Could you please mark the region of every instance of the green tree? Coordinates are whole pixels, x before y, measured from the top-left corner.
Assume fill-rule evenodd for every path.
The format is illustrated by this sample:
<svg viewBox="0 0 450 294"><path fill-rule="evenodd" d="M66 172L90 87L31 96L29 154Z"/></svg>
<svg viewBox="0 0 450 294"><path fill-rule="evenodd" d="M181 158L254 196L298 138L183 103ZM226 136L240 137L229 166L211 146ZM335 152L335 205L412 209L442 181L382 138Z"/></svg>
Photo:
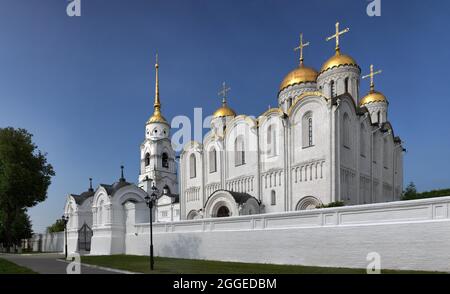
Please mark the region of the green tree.
<svg viewBox="0 0 450 294"><path fill-rule="evenodd" d="M22 239L27 239L32 237L32 225L29 217L25 209L22 209L16 216L12 223L11 232L12 230L13 241L12 239L13 244L15 244L20 245Z"/></svg>
<svg viewBox="0 0 450 294"><path fill-rule="evenodd" d="M55 175L53 168L47 161L46 154L42 153L32 141L32 135L27 131L23 129L16 129L9 127L7 128L0 128L0 210L1 222L3 229L3 241L8 247L16 241L18 232L14 230L14 227L21 223L25 225L24 216L26 208L32 207L46 199L47 195L47 190L51 182L51 177Z"/></svg>
<svg viewBox="0 0 450 294"><path fill-rule="evenodd" d="M60 232L64 231L65 228L63 220L59 219L55 221L55 223L48 227L47 228L47 232L49 233L53 233Z"/></svg>
<svg viewBox="0 0 450 294"><path fill-rule="evenodd" d="M416 199L417 197L417 190L415 184L412 182L410 182L403 193L402 200L409 200Z"/></svg>

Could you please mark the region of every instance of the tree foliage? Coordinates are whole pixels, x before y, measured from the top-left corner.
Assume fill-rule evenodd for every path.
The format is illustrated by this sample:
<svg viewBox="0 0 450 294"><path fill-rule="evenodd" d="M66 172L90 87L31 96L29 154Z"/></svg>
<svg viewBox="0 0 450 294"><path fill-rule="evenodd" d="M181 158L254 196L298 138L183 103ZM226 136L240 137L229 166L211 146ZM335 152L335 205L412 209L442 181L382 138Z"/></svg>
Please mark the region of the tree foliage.
<svg viewBox="0 0 450 294"><path fill-rule="evenodd" d="M423 192L419 193L416 188L415 184L412 182L410 182L403 193L402 198L402 200L411 200L422 199L438 197L450 196L450 189L442 189Z"/></svg>
<svg viewBox="0 0 450 294"><path fill-rule="evenodd" d="M0 221L2 233L2 242L9 246L16 242L20 236L26 236L31 230L31 224L25 210L47 199L47 190L51 182L51 177L55 175L53 168L47 161L46 154L42 153L32 141L32 135L27 131L23 129L16 129L10 128L0 128Z"/></svg>
<svg viewBox="0 0 450 294"><path fill-rule="evenodd" d="M316 208L320 209L321 208L326 208L341 207L345 206L345 202L343 201L338 201L334 202L330 202L332 203L318 205Z"/></svg>
<svg viewBox="0 0 450 294"><path fill-rule="evenodd" d="M55 223L48 227L47 228L47 232L49 233L53 233L60 232L64 231L65 227L64 222L62 219L57 219Z"/></svg>

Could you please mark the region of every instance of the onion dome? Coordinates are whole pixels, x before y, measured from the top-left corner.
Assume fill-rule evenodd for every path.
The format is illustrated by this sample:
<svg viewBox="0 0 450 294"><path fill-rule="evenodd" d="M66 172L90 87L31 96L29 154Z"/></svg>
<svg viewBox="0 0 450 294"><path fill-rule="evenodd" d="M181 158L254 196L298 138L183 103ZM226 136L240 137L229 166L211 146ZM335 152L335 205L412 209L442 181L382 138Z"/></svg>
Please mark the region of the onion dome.
<svg viewBox="0 0 450 294"><path fill-rule="evenodd" d="M336 54L325 62L322 67L320 72L322 73L326 71L337 67L344 66L354 66L358 67L358 65L355 60L351 57L347 55L343 54L341 54L339 50L336 50Z"/></svg>
<svg viewBox="0 0 450 294"><path fill-rule="evenodd" d="M339 26L339 22L337 22L335 26L336 29L335 34L327 38L326 37L326 41L331 41L329 40L335 39L336 43L335 51L335 55L328 59L323 65L321 69L320 73L322 73L328 70L342 66L354 66L358 67L358 66L355 60L351 57L347 55L341 54L340 49L340 36L344 34L349 32L350 30L349 28L343 29L345 30L340 31Z"/></svg>
<svg viewBox="0 0 450 294"><path fill-rule="evenodd" d="M371 103L381 102L388 103L387 98L381 93L377 91L373 90L374 91L370 91L370 93L360 100L359 104L360 106L364 106Z"/></svg>
<svg viewBox="0 0 450 294"><path fill-rule="evenodd" d="M213 115L214 118L225 117L231 116L235 118L236 114L230 107L228 107L226 99L227 97L227 92L230 91L230 88L227 88L225 82L223 82L222 90L218 94L222 96L222 106L215 111Z"/></svg>
<svg viewBox="0 0 450 294"><path fill-rule="evenodd" d="M318 72L312 68L304 66L303 49L311 44L308 42L303 44L303 35L301 32L300 37L300 42L298 47L294 48L294 51L300 51L299 66L295 69L286 75L281 84L279 89L281 93L281 91L293 85L310 82L316 82L318 76Z"/></svg>
<svg viewBox="0 0 450 294"><path fill-rule="evenodd" d="M304 66L303 63L301 65L286 75L281 84L279 90L281 91L293 85L310 82L316 82L318 74L318 72L312 68Z"/></svg>
<svg viewBox="0 0 450 294"><path fill-rule="evenodd" d="M364 106L368 104L380 102L388 103L387 99L381 92L375 91L374 80L374 76L381 73L382 71L380 70L376 72L374 71L374 67L372 64L370 67L370 74L367 75L362 77L363 79L370 78L370 90L369 94L362 98L359 103L359 106Z"/></svg>
<svg viewBox="0 0 450 294"><path fill-rule="evenodd" d="M217 118L218 117L236 116L236 114L231 108L226 105L226 101L225 103L223 103L222 107L221 107L214 112L213 117Z"/></svg>

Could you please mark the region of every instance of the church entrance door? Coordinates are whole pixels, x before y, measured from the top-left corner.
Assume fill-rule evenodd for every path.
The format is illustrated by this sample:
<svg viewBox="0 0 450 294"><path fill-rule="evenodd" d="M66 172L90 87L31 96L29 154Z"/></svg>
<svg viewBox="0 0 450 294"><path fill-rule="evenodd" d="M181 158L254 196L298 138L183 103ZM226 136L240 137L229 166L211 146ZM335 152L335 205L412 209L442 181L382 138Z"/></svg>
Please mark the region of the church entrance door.
<svg viewBox="0 0 450 294"><path fill-rule="evenodd" d="M217 217L229 217L230 215L230 211L227 206L222 206L218 209L217 213Z"/></svg>
<svg viewBox="0 0 450 294"><path fill-rule="evenodd" d="M91 228L85 223L84 224L78 232L78 249L80 252L83 251L90 251L91 249L91 241L93 234L93 232Z"/></svg>

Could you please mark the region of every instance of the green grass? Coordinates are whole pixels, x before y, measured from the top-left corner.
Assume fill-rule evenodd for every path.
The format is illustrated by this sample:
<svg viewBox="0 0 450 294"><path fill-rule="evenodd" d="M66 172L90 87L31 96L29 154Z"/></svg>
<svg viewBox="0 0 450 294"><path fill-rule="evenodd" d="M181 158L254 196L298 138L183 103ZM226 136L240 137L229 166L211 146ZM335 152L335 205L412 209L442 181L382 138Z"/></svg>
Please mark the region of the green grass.
<svg viewBox="0 0 450 294"><path fill-rule="evenodd" d="M35 272L27 268L17 265L16 264L4 259L0 258L0 274L36 274Z"/></svg>
<svg viewBox="0 0 450 294"><path fill-rule="evenodd" d="M155 257L155 269L152 273L159 274L366 274L366 269L331 268L283 265L226 262L182 259ZM122 255L115 255L111 256L84 256L81 260L82 263L142 273L150 273L149 264L149 257L142 256ZM424 273L426 272L403 271L397 271L387 270L381 272L389 274L403 273L410 274Z"/></svg>

